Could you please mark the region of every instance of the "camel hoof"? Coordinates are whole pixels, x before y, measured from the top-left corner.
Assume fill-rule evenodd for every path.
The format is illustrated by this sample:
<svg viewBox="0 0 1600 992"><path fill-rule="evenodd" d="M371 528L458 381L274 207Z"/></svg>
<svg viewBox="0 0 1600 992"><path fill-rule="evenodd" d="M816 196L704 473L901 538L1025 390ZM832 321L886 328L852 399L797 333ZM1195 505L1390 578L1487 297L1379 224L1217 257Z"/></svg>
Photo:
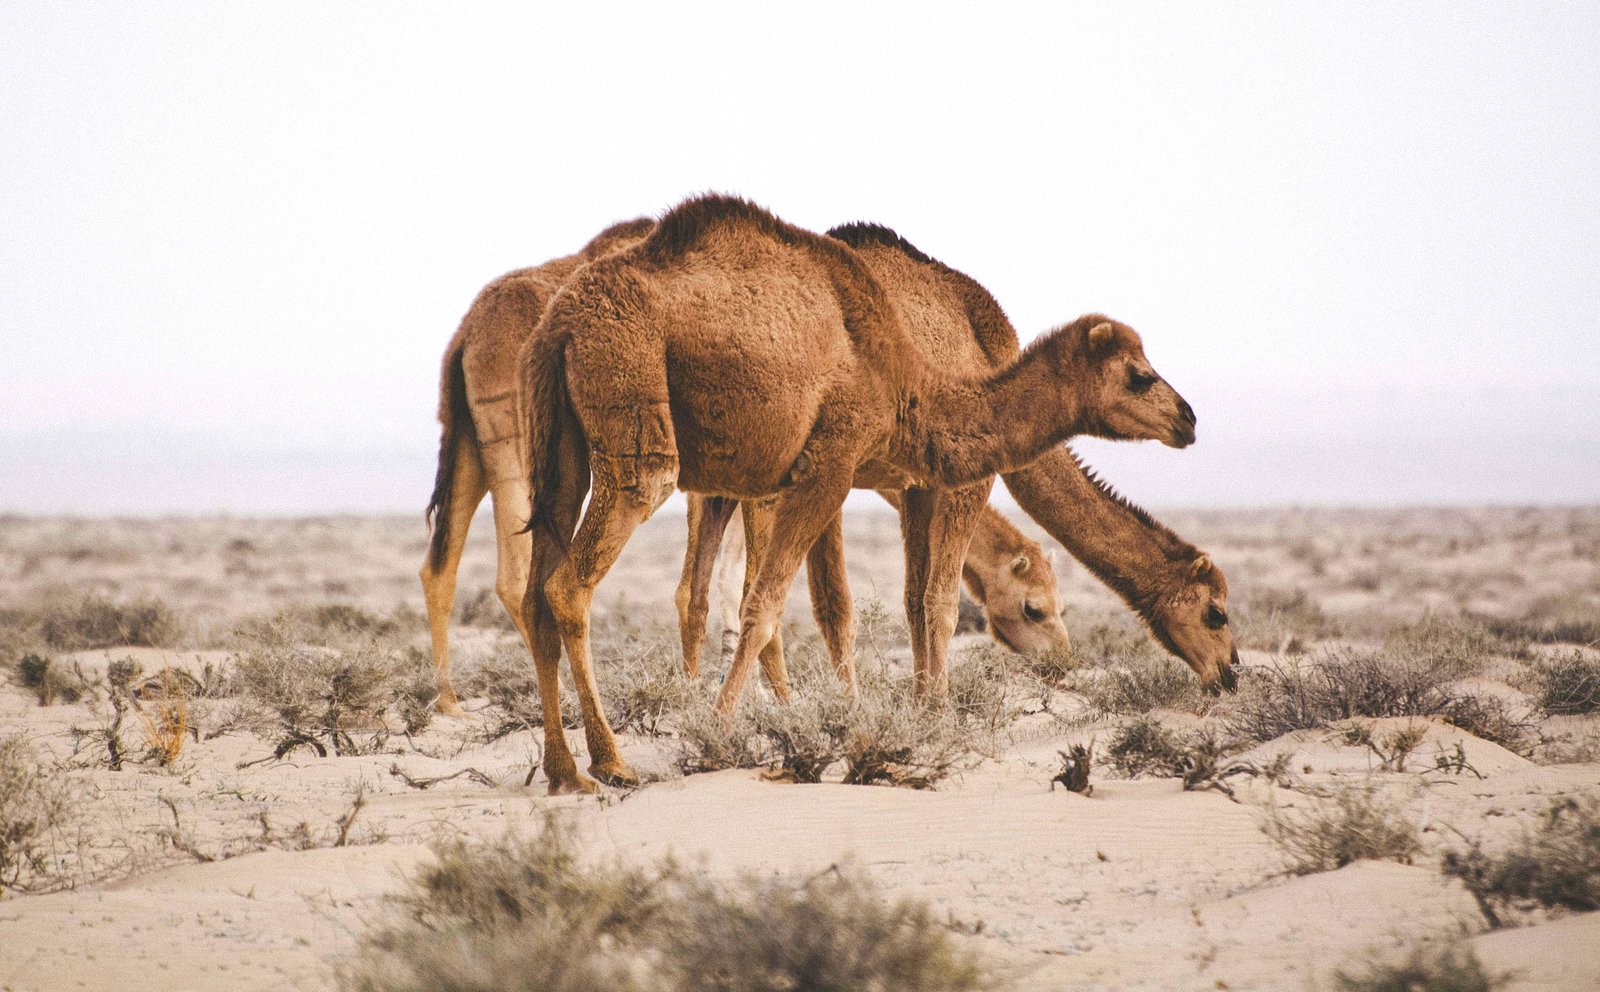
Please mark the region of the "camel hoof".
<svg viewBox="0 0 1600 992"><path fill-rule="evenodd" d="M574 768L568 771L551 774L547 771L547 776L549 780L548 795L555 796L578 794L597 794L601 786L595 779L581 773Z"/></svg>
<svg viewBox="0 0 1600 992"><path fill-rule="evenodd" d="M625 762L619 761L590 765L589 772L600 782L613 787L637 788L642 783L639 777Z"/></svg>
<svg viewBox="0 0 1600 992"><path fill-rule="evenodd" d="M460 718L466 716L457 698L453 697L447 698L441 696L434 704L434 711L439 715L449 717Z"/></svg>

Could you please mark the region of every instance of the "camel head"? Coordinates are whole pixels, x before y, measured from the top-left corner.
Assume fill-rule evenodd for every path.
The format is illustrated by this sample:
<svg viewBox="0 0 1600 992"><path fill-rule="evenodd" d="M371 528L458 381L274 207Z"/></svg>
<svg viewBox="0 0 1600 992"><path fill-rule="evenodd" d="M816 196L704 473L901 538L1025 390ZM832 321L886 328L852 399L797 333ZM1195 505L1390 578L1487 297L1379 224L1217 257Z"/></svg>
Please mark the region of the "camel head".
<svg viewBox="0 0 1600 992"><path fill-rule="evenodd" d="M982 577L982 598L992 637L1004 647L1021 655L1068 649L1070 645L1067 629L1062 620L1052 555L1035 548L1034 553L1022 552L1004 561L994 573Z"/></svg>
<svg viewBox="0 0 1600 992"><path fill-rule="evenodd" d="M1088 433L1115 440L1157 440L1176 449L1186 447L1195 441L1196 416L1188 403L1154 370L1143 351L1141 338L1131 327L1099 315L1089 315L1073 325L1084 327L1083 349L1088 378L1086 393L1086 421L1092 425Z"/></svg>
<svg viewBox="0 0 1600 992"><path fill-rule="evenodd" d="M1198 675L1204 688L1211 692L1235 691L1238 655L1229 623L1227 604L1227 582L1222 572L1206 554L1200 554L1184 570L1180 579L1155 601L1147 618L1155 635L1170 651L1183 659Z"/></svg>

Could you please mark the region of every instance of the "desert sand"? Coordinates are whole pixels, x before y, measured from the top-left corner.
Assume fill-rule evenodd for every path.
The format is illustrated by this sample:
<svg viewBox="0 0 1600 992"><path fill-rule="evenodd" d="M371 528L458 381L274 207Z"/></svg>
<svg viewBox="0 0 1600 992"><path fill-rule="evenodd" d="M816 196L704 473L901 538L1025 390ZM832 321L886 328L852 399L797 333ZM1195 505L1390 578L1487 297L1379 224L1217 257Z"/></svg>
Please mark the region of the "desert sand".
<svg viewBox="0 0 1600 992"><path fill-rule="evenodd" d="M1500 696L1549 744L1513 751L1437 719L1398 717L1368 722L1375 736L1415 727L1421 739L1403 772L1328 726L1258 743L1239 756L1264 765L1281 754L1292 783L1238 775L1233 799L1217 790L1185 791L1177 778L1121 777L1097 758L1131 714L1098 712L1068 687L1047 713L1019 713L993 754L931 790L778 782L751 768L685 775L674 770L670 740L622 734L625 757L659 779L636 791L553 798L523 779L538 757L534 731L486 741L487 701L465 698L465 720L436 719L417 735L391 734L381 753L320 757L302 747L275 761L271 736L227 727L230 699L194 699L190 722L200 730L168 769L137 759L111 771L81 730L106 723L105 694L44 706L13 674L0 689L0 737L20 730L80 788L71 829L52 839L56 881L0 898L0 989L150 988L255 990L329 988L367 926L440 838L494 839L536 828L545 809L564 810L590 853L644 862L670 851L716 875L748 870L815 871L846 861L860 865L892 895L921 898L983 952L1015 966L1025 989L1333 989L1333 973L1428 942L1466 939L1490 972L1510 972L1510 990L1600 989L1600 912L1529 911L1514 928L1491 931L1465 888L1439 871L1441 852L1476 839L1489 849L1517 841L1559 797L1600 795L1600 718L1535 713L1524 672L1539 659L1582 647L1538 645L1492 658L1468 679L1475 690ZM1380 644L1386 631L1425 616L1472 614L1574 624L1600 616L1600 508L1572 509L1219 511L1166 514L1167 521L1210 552L1230 576L1246 674L1343 645ZM293 603L342 602L414 619L425 533L419 520L389 518L100 520L13 518L0 521L0 602L20 604L85 593L159 596L191 620L182 647L61 651L51 661L96 681L112 662L131 656L145 669L226 670L241 647L229 634L245 618ZM1290 875L1285 852L1263 828L1272 815L1291 816L1350 781L1397 805L1419 830L1422 851L1408 864L1364 859L1331 871ZM669 509L647 524L596 596L607 614L666 624L681 554L683 521ZM898 527L888 514L858 509L847 517L846 543L858 608L877 600L899 615ZM1117 601L1064 555L1056 556L1070 628L1134 629ZM494 583L488 519L480 516L459 581L467 601ZM1071 744L1096 746L1091 795L1050 788ZM462 666L513 637L485 610L483 623L453 631ZM902 665L907 651L891 637L862 645L862 665ZM1153 713L1167 726L1184 730L1211 715L1208 702ZM1265 608L1300 590L1323 620L1288 619ZM954 664L986 649L982 633L959 636ZM797 638L810 621L799 590L789 604ZM1461 755L1472 773L1435 770L1436 756ZM479 772L415 789L403 781L471 770Z"/></svg>

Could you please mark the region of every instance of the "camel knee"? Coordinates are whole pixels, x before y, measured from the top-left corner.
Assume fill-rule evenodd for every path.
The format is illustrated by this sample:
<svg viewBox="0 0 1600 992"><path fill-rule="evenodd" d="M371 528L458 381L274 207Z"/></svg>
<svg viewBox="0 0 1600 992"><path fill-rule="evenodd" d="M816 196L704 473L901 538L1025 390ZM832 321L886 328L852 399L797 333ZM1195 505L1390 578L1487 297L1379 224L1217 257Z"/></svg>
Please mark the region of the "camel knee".
<svg viewBox="0 0 1600 992"><path fill-rule="evenodd" d="M545 594L550 610L563 637L580 635L587 629L590 589L578 583L566 567L558 570L545 585Z"/></svg>

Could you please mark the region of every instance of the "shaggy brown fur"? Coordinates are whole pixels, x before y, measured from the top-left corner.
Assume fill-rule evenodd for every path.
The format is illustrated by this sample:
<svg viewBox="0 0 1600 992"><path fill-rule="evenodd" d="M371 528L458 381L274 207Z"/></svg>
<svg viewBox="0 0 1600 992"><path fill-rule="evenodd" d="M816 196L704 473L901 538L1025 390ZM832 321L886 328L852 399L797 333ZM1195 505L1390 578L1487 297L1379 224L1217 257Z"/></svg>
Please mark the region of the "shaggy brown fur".
<svg viewBox="0 0 1600 992"><path fill-rule="evenodd" d="M493 493L498 550L496 591L526 638L521 612L530 555L530 539L518 534L529 511L522 422L517 412L517 356L555 291L583 265L618 248L637 242L654 227L653 220L640 219L612 225L574 254L502 276L481 290L446 349L442 365L439 414L442 430L436 483L426 514L431 530L428 555L420 573L428 614L439 695L436 706L441 712L460 713L451 678L447 632L457 570L471 520L486 493Z"/></svg>
<svg viewBox="0 0 1600 992"><path fill-rule="evenodd" d="M1020 506L1142 617L1156 638L1170 651L1185 660L1207 686L1233 687L1237 655L1227 620L1227 581L1210 558L1084 470L1071 451L1056 447L1027 467L1002 476ZM918 293L923 298L938 299L950 311L966 314L966 321L947 322L951 333L968 324L968 345L975 342L988 366L997 369L1017 360L1020 353L1016 332L995 299L977 281L927 256L890 229L875 224L850 224L830 230L829 235L853 246L892 294ZM941 339L926 346L944 363L967 363L973 356L953 342ZM908 323L925 333L932 331L933 324ZM950 368L970 368L968 364L945 364Z"/></svg>
<svg viewBox="0 0 1600 992"><path fill-rule="evenodd" d="M1178 447L1193 442L1193 411L1150 367L1135 331L1095 314L1049 332L1007 368L978 377L951 377L948 364L904 330L895 306L858 256L841 241L804 232L739 199L699 197L670 212L643 243L590 264L567 282L524 351L523 370L534 502L534 567L525 605L547 711L545 767L553 792L595 787L578 772L559 726L556 635L566 648L583 712L594 775L614 781L633 781L600 707L587 634L592 592L632 533L678 485L695 492L746 499L775 496L771 540L743 603L741 641L717 704L726 713L736 704L759 651L771 638L784 597L802 558L833 519L852 483L904 491L906 546L939 546L940 554L920 557L956 572L993 472L1020 468L1072 433L1159 439ZM944 657L922 642L915 677L919 695L943 693ZM941 576L911 577L933 610L955 616L955 597L944 603ZM587 454L595 492L565 556L559 539L571 533L588 486L581 467Z"/></svg>

